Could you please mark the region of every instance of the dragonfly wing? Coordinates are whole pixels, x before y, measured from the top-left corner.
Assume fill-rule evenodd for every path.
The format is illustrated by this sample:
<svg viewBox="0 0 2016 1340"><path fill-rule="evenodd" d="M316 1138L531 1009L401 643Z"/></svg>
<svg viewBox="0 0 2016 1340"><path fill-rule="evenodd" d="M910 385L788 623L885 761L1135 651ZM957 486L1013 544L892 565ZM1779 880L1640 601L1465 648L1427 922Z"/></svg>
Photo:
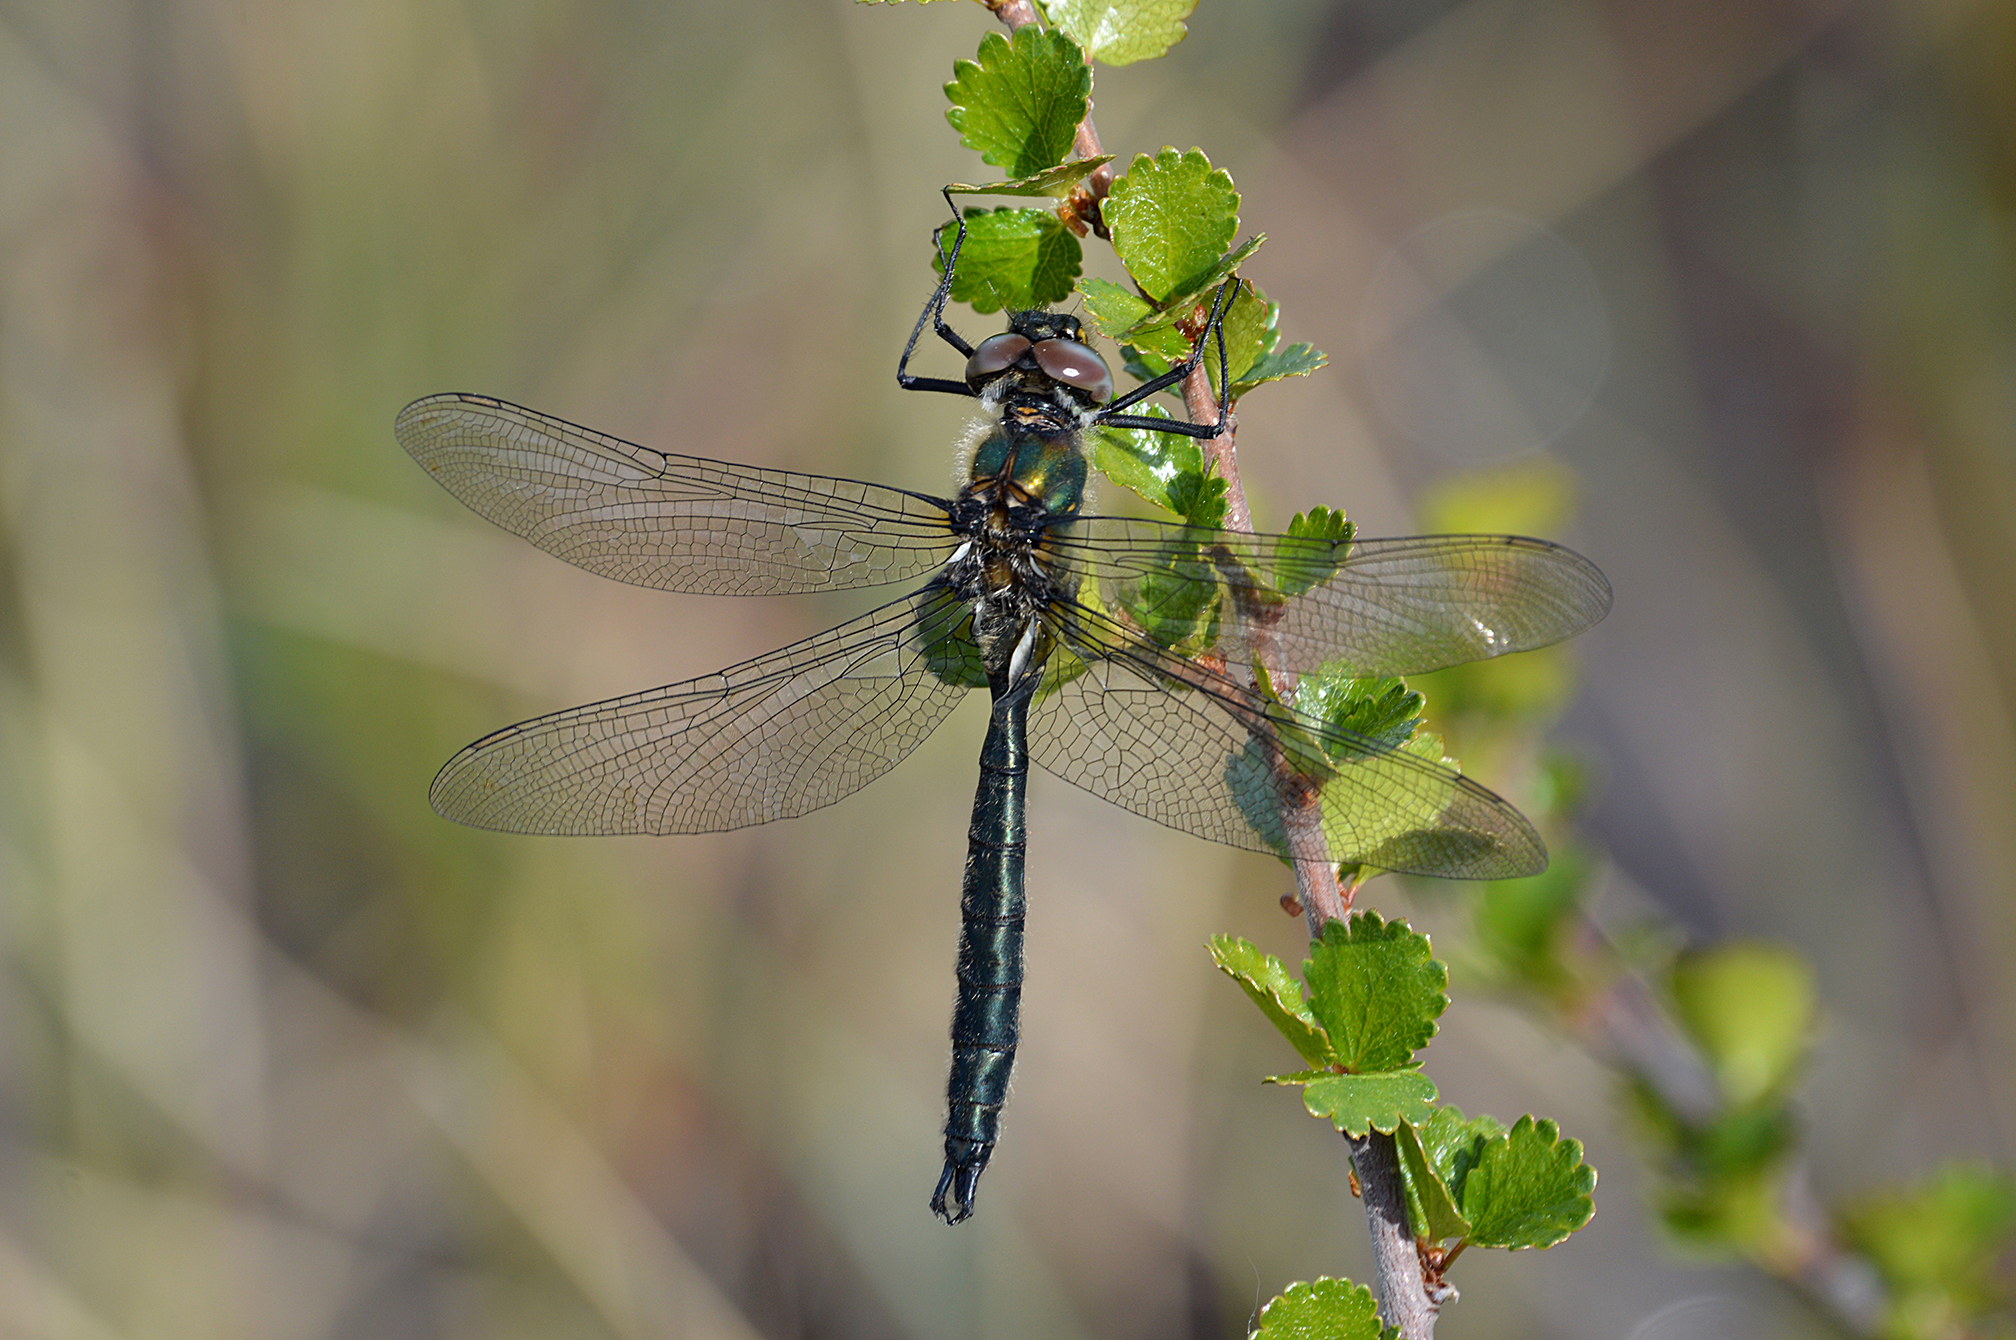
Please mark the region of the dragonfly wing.
<svg viewBox="0 0 2016 1340"><path fill-rule="evenodd" d="M1071 567L1097 580L1105 608L1125 611L1146 627L1180 621L1193 609L1209 609L1194 649L1212 651L1237 664L1263 657L1296 674L1335 662L1362 676L1414 674L1547 645L1581 633L1608 613L1612 593L1600 570L1576 552L1548 542L1513 536L1449 535L1340 542L1278 535L1249 535L1146 521L1091 517L1059 545ZM1177 643L1180 627L1157 641Z"/></svg>
<svg viewBox="0 0 2016 1340"><path fill-rule="evenodd" d="M660 834L723 831L810 812L846 797L908 755L968 691L940 676L945 647L958 648L960 607L933 600L929 589L813 637L710 676L540 717L502 730L465 748L446 764L429 790L434 808L445 817L477 827L540 834Z"/></svg>
<svg viewBox="0 0 2016 1340"><path fill-rule="evenodd" d="M396 417L395 434L402 446L449 491L483 517L588 571L646 587L706 594L771 594L871 586L918 576L942 564L954 546L946 505L925 496L852 480L754 468L651 450L496 399L448 393L413 402Z"/></svg>
<svg viewBox="0 0 2016 1340"><path fill-rule="evenodd" d="M1159 649L1098 612L1076 607L1051 612L1059 642L1031 719L1032 756L1047 770L1134 813L1209 840L1287 856L1287 814L1292 807L1317 806L1328 859L1394 871L1455 878L1507 878L1535 874L1547 864L1544 846L1530 825L1509 803L1434 759L1337 732L1278 703L1269 703L1222 673ZM1307 757L1313 744L1323 749L1324 766L1286 773L1275 765L1284 746Z"/></svg>

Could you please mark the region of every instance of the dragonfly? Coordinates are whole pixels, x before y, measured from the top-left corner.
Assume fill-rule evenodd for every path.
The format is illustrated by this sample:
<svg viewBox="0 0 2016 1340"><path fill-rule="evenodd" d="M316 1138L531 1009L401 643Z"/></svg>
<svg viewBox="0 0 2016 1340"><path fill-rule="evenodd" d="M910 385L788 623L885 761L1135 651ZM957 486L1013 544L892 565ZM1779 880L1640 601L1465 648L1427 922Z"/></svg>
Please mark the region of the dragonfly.
<svg viewBox="0 0 2016 1340"><path fill-rule="evenodd" d="M976 400L965 482L953 498L873 483L742 465L644 447L490 397L457 393L420 398L397 415L396 439L448 491L488 520L593 573L660 590L727 595L802 593L915 582L914 590L825 632L710 675L538 717L479 739L448 760L429 790L441 816L480 828L539 834L687 834L730 830L804 814L841 800L901 761L974 689L991 696L964 868L943 1168L929 1205L948 1225L969 1218L998 1134L1020 1037L1029 763L1155 822L1233 847L1388 871L1473 880L1533 875L1547 863L1540 837L1511 804L1432 756L1295 704L1295 676L1413 674L1550 644L1585 630L1608 612L1611 588L1593 563L1561 545L1509 535L1270 535L1084 513L1091 433L1131 429L1209 439L1226 427L1142 413L1142 404L1197 369L1216 335L1218 385L1226 388L1222 288L1190 357L1121 394L1075 315L1042 309L1009 313L1006 330L971 345L944 318L966 224L897 364L898 386ZM926 325L966 363L960 378L922 376L909 369Z"/></svg>

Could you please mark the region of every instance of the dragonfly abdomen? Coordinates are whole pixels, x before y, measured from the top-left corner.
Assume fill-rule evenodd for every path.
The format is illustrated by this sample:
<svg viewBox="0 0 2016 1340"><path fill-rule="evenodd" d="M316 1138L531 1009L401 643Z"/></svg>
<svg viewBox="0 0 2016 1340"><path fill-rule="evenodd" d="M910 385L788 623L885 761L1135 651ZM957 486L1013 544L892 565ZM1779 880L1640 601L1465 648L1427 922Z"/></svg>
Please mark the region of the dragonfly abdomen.
<svg viewBox="0 0 2016 1340"><path fill-rule="evenodd" d="M951 1030L953 1056L947 1089L946 1164L930 1205L951 1224L971 1215L975 1191L998 1136L1000 1113L1006 1100L1018 1041L1025 910L1026 788L1028 771L1027 718L1033 677L1017 687L996 692L982 754L963 880L957 997Z"/></svg>

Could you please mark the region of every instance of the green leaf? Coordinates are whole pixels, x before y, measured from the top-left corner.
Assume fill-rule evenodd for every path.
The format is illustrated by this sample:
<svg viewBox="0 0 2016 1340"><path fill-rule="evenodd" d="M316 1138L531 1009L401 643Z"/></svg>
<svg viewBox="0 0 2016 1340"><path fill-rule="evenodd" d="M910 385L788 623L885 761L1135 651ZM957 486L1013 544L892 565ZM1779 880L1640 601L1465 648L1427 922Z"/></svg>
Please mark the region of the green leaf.
<svg viewBox="0 0 2016 1340"><path fill-rule="evenodd" d="M1096 328L1109 339L1115 338L1115 332L1128 328L1152 310L1146 301L1119 284L1098 277L1088 277L1080 281L1078 289Z"/></svg>
<svg viewBox="0 0 2016 1340"><path fill-rule="evenodd" d="M1408 1209L1410 1225L1415 1236L1432 1244L1468 1235L1470 1225L1457 1209L1448 1185L1438 1173L1423 1146L1417 1127L1403 1124L1395 1133L1405 1199Z"/></svg>
<svg viewBox="0 0 2016 1340"><path fill-rule="evenodd" d="M1341 511L1318 506L1306 514L1297 513L1288 526L1286 536L1297 543L1284 543L1278 546L1273 577L1275 587L1285 596L1300 595L1330 579L1347 557L1356 528Z"/></svg>
<svg viewBox="0 0 2016 1340"><path fill-rule="evenodd" d="M1186 35L1185 20L1195 8L1196 0L1047 0L1044 7L1051 23L1076 39L1090 58L1113 67L1159 57Z"/></svg>
<svg viewBox="0 0 2016 1340"><path fill-rule="evenodd" d="M1158 300L1189 287L1203 276L1227 247L1237 229L1239 196L1228 173L1214 168L1200 149L1181 154L1167 147L1154 157L1136 156L1127 174L1114 182L1103 210L1116 251L1129 273L1145 293Z"/></svg>
<svg viewBox="0 0 2016 1340"><path fill-rule="evenodd" d="M1075 186L1099 168L1112 161L1114 155L1101 155L1090 158L1073 160L1025 177L994 183L975 184L953 183L943 189L952 194L991 195L1018 197L1044 196L1061 199L1067 197Z"/></svg>
<svg viewBox="0 0 2016 1340"><path fill-rule="evenodd" d="M1486 1113L1469 1119L1454 1105L1444 1105L1437 1108L1430 1121L1416 1129L1415 1134L1431 1167L1461 1204L1462 1182L1476 1163L1483 1145L1504 1135L1507 1128Z"/></svg>
<svg viewBox="0 0 2016 1340"><path fill-rule="evenodd" d="M1957 1288L1971 1307L1993 1301L1993 1273L1997 1258L2016 1240L2016 1176L1981 1165L1948 1165L1917 1186L1881 1192L1861 1199L1845 1211L1840 1222L1845 1240L1865 1255L1892 1289Z"/></svg>
<svg viewBox="0 0 2016 1340"><path fill-rule="evenodd" d="M1172 479L1169 492L1171 509L1191 525L1217 530L1223 525L1228 509L1228 487L1225 479L1208 473L1183 473Z"/></svg>
<svg viewBox="0 0 2016 1340"><path fill-rule="evenodd" d="M1304 978L1310 988L1312 1013L1327 1033L1341 1063L1351 1072L1393 1071L1409 1065L1414 1051L1425 1045L1436 1031L1435 1021L1446 1006L1446 967L1432 957L1430 942L1402 921L1384 922L1376 912L1364 912L1346 922L1328 922L1305 965Z"/></svg>
<svg viewBox="0 0 2016 1340"><path fill-rule="evenodd" d="M1363 736L1386 748L1396 748L1411 738L1421 722L1425 699L1398 678L1336 678L1320 674L1297 688L1296 707L1337 731Z"/></svg>
<svg viewBox="0 0 2016 1340"><path fill-rule="evenodd" d="M1550 1247L1587 1223L1594 1213L1592 1194L1597 1172L1582 1161L1583 1151L1579 1141L1561 1138L1555 1122L1523 1116L1504 1136L1483 1143L1475 1163L1460 1183L1459 1207L1472 1226L1467 1240L1481 1246L1513 1249Z"/></svg>
<svg viewBox="0 0 2016 1340"><path fill-rule="evenodd" d="M966 211L967 236L961 248L951 298L971 305L978 313L1049 306L1068 297L1079 268L1082 253L1077 239L1050 211L1002 207L991 211L975 207ZM943 273L943 255L934 253L934 268Z"/></svg>
<svg viewBox="0 0 2016 1340"><path fill-rule="evenodd" d="M1256 252L1265 240L1264 233L1252 237L1232 251L1221 257L1202 273L1160 301L1131 328L1118 332L1115 338L1125 341L1141 341L1154 332L1164 332L1189 317L1200 323L1207 318L1214 303L1218 302L1217 291L1243 261ZM1187 355L1190 346L1184 340L1174 357L1179 359ZM1227 295L1225 301L1229 304L1232 296Z"/></svg>
<svg viewBox="0 0 2016 1340"><path fill-rule="evenodd" d="M1363 1137L1370 1129L1392 1134L1401 1124L1420 1124L1431 1117L1438 1090L1419 1070L1407 1069L1376 1073L1348 1074L1313 1072L1268 1078L1269 1083L1296 1083L1304 1085L1304 1104L1312 1116L1329 1120L1341 1132Z"/></svg>
<svg viewBox="0 0 2016 1340"><path fill-rule="evenodd" d="M1208 949L1222 971L1234 980L1312 1068L1325 1069L1337 1061L1328 1040L1304 1001L1302 986L1279 959L1265 953L1246 940L1229 936L1213 936Z"/></svg>
<svg viewBox="0 0 2016 1340"><path fill-rule="evenodd" d="M1235 397L1242 396L1260 385L1293 377L1307 375L1327 364L1327 355L1306 343L1295 343L1283 349L1262 354L1244 373L1234 375L1233 388Z"/></svg>
<svg viewBox="0 0 2016 1340"><path fill-rule="evenodd" d="M1322 1277L1314 1281L1295 1284L1264 1306L1251 1340L1397 1340L1398 1332L1381 1324L1375 1298L1367 1288L1345 1280Z"/></svg>
<svg viewBox="0 0 2016 1340"><path fill-rule="evenodd" d="M1779 947L1755 943L1732 943L1683 955L1672 968L1668 985L1678 1020L1706 1058L1726 1102L1740 1108L1767 1100L1789 1082L1806 1051L1814 1021L1816 1001L1811 969L1799 956Z"/></svg>
<svg viewBox="0 0 2016 1340"><path fill-rule="evenodd" d="M946 115L967 146L1015 178L1033 176L1061 163L1073 144L1076 130L1087 110L1092 75L1078 46L1067 35L1030 24L1016 30L1010 39L991 32L980 43L976 61L955 61L953 81L944 87L952 104Z"/></svg>
<svg viewBox="0 0 2016 1340"><path fill-rule="evenodd" d="M1089 435L1090 463L1113 481L1154 505L1172 512L1178 511L1170 494L1179 479L1203 475L1203 457L1195 439L1151 430L1100 428ZM1130 411L1147 417L1165 419L1171 417L1161 405L1148 402Z"/></svg>

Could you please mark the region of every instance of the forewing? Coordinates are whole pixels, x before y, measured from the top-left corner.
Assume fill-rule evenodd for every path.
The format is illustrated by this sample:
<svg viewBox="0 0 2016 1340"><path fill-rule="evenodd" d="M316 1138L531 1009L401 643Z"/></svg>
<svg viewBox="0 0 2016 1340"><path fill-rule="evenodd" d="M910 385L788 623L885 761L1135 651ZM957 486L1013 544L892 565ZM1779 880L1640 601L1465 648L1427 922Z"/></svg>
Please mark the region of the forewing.
<svg viewBox="0 0 2016 1340"><path fill-rule="evenodd" d="M1547 645L1582 632L1602 618L1610 606L1610 587L1597 567L1574 551L1548 542L1515 536L1457 535L1355 540L1346 545L1283 535L1249 535L1150 521L1090 517L1054 544L1071 568L1097 581L1101 604L1153 626L1158 611L1206 610L1187 652L1211 651L1236 664L1264 659L1293 674L1338 662L1360 677L1413 674Z"/></svg>
<svg viewBox="0 0 2016 1340"><path fill-rule="evenodd" d="M442 816L477 827L541 834L660 834L722 831L798 815L834 803L874 779L915 749L967 691L933 670L959 642L962 608L935 599L929 589L826 632L710 676L529 720L475 742L451 759L432 784L430 800Z"/></svg>
<svg viewBox="0 0 2016 1340"><path fill-rule="evenodd" d="M394 434L405 449L448 490L484 518L591 572L647 587L705 594L772 594L870 586L918 576L940 566L954 546L945 505L927 497L859 481L747 467L651 450L495 399L448 393L414 401L397 416Z"/></svg>
<svg viewBox="0 0 2016 1340"><path fill-rule="evenodd" d="M1048 618L1059 643L1031 718L1031 754L1045 769L1136 814L1213 841L1288 856L1286 815L1291 807L1317 806L1328 859L1386 870L1454 878L1508 878L1536 873L1546 865L1545 849L1528 822L1505 800L1434 760L1336 732L1280 704L1267 702L1223 673L1149 645L1113 619L1081 606L1058 606ZM1284 786L1277 761L1299 741L1303 757L1311 740L1343 758L1297 774Z"/></svg>

